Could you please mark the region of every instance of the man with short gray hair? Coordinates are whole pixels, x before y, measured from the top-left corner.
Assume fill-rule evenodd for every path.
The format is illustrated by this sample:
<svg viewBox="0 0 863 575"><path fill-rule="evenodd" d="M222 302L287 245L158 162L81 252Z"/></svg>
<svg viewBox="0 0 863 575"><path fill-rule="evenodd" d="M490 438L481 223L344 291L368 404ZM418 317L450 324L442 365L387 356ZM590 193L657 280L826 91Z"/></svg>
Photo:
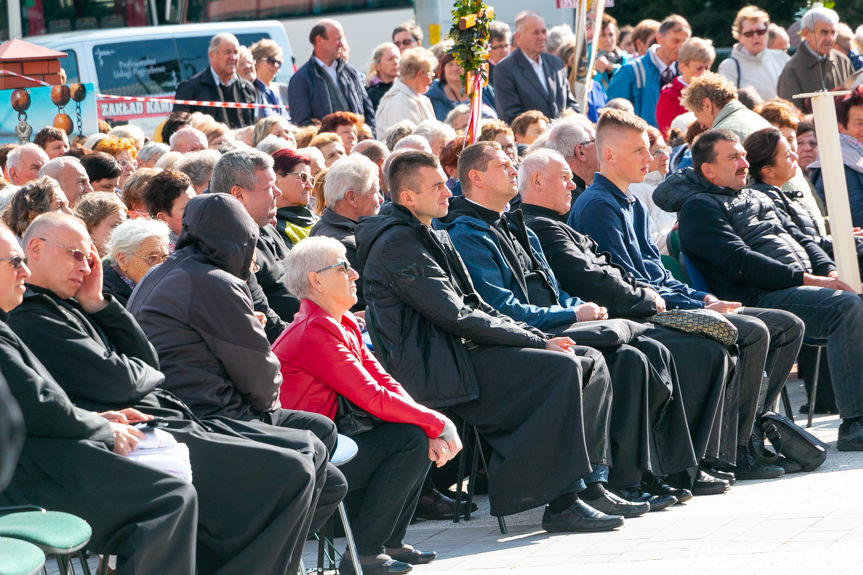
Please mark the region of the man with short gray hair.
<svg viewBox="0 0 863 575"><path fill-rule="evenodd" d="M576 186L572 193L572 202L593 182L594 173L600 169L595 141L595 130L591 122L585 117L581 115L574 115L565 118L561 118L553 122L549 131L546 147L559 153L566 161L572 173L572 178Z"/></svg>
<svg viewBox="0 0 863 575"><path fill-rule="evenodd" d="M384 198L379 192L379 167L364 155L352 154L334 162L327 173L324 188L326 207L321 218L311 229L310 236L325 236L335 238L345 246L347 259L351 266L361 274L362 270L357 255L355 229L361 217L377 215ZM357 302L353 309L360 312L365 309L365 302L362 296L362 282L357 282Z"/></svg>
<svg viewBox="0 0 863 575"><path fill-rule="evenodd" d="M22 186L27 183L35 180L39 177L39 173L42 168L49 160L48 156L42 148L35 144L28 143L17 147L8 154L6 164L6 170L7 180L16 186Z"/></svg>
<svg viewBox="0 0 863 575"><path fill-rule="evenodd" d="M230 194L240 202L259 229L255 252L256 271L249 279L256 310L267 315L266 333L271 343L278 337L299 309L299 301L290 294L285 283L285 260L290 249L276 229L276 200L282 193L276 185L276 175L273 169L274 162L272 157L257 150L234 150L221 157L214 167L210 182L210 193Z"/></svg>
<svg viewBox="0 0 863 575"><path fill-rule="evenodd" d="M209 45L208 54L209 64L208 68L196 74L178 86L175 98L179 100L191 100L248 103L256 103L256 92L254 86L237 75L237 66L239 47L239 42L233 34L223 32L212 37ZM245 109L179 104L174 104L173 111L203 112L234 129L254 124L256 112L252 109Z"/></svg>
<svg viewBox="0 0 863 575"><path fill-rule="evenodd" d="M201 131L195 128L189 127L184 127L172 134L169 140L170 150L184 154L190 152L208 149L208 142L205 134Z"/></svg>
<svg viewBox="0 0 863 575"><path fill-rule="evenodd" d="M790 58L778 80L778 95L793 102L799 108L805 112L812 111L808 100L792 98L798 94L829 90L841 85L853 72L853 67L848 57L834 48L839 20L839 16L834 10L821 6L812 8L805 13L800 22L800 34L803 40L797 52Z"/></svg>
<svg viewBox="0 0 863 575"><path fill-rule="evenodd" d="M83 195L93 191L87 172L76 157L62 156L48 161L39 172L39 176L49 176L57 181L68 199L70 207L74 208Z"/></svg>
<svg viewBox="0 0 863 575"><path fill-rule="evenodd" d="M217 151L206 149L187 154L181 159L177 165L177 169L187 175L191 181L194 189L197 194L202 194L208 189L211 176L216 163L218 162L221 156Z"/></svg>

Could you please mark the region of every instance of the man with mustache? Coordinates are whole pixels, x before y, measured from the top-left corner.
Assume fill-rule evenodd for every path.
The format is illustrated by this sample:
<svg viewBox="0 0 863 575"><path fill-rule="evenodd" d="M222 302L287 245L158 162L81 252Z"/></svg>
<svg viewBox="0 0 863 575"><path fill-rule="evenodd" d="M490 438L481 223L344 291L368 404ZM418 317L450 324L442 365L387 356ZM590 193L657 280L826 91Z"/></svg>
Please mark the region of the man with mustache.
<svg viewBox="0 0 863 575"><path fill-rule="evenodd" d="M682 248L704 275L708 283L719 296L736 299L748 305L786 310L800 317L805 323L805 334L811 338L827 338L827 356L842 423L839 430L838 447L840 451L863 451L863 356L859 352L863 326L863 302L853 289L839 279L835 264L817 243L797 230L795 224L763 193L745 187L748 168L745 151L734 133L711 129L692 143L693 166L677 173L658 186L653 198L662 209L679 212L679 234ZM766 406L772 397L768 391Z"/></svg>

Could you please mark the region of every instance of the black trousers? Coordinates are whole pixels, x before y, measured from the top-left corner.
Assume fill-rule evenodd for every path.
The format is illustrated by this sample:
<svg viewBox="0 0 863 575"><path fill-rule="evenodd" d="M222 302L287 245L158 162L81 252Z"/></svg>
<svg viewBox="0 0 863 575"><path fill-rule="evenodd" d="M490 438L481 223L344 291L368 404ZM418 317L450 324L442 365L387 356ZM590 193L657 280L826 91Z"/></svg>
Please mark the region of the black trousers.
<svg viewBox="0 0 863 575"><path fill-rule="evenodd" d="M384 547L398 548L403 544L403 540L419 498L421 488L431 463L428 457L429 439L421 429L415 425L395 423L382 423L369 431L352 437L359 449L357 456L340 467L348 481L349 489L348 499L352 501L348 507L357 550L360 555L375 555L384 552Z"/></svg>
<svg viewBox="0 0 863 575"><path fill-rule="evenodd" d="M489 463L489 494L491 513L498 516L516 513L542 505L571 490L578 480L591 471L591 463L608 465L610 461L609 431L611 407L611 382L605 361L600 351L576 345L573 354L537 349L494 346L482 346L469 352L478 380L480 395L476 400L449 408L475 426L493 448Z"/></svg>
<svg viewBox="0 0 863 575"><path fill-rule="evenodd" d="M196 568L195 547L198 519L198 497L195 487L183 480L132 461L109 451L101 445L86 441L61 439L27 438L17 469L9 486L0 496L3 504L36 504L49 510L69 512L83 518L91 525L93 532L89 548L98 553L108 553L117 555L117 575L193 575Z"/></svg>

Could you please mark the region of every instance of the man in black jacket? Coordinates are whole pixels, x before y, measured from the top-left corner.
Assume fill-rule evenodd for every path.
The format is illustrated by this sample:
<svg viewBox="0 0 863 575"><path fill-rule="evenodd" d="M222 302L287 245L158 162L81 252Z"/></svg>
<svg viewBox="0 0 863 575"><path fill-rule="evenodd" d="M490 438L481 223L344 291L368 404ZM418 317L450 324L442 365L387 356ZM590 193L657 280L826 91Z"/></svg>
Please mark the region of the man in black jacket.
<svg viewBox="0 0 863 575"><path fill-rule="evenodd" d="M507 515L548 503L542 522L547 531L606 530L622 525L623 517L604 515L577 498L580 479L592 472L591 464L609 465L608 429L611 403L608 371L600 352L576 345L568 338L548 338L544 333L501 314L478 297L461 260L445 233L430 230L431 219L446 215L450 193L437 158L425 152L407 151L395 157L388 171L394 203L384 206L377 217L364 219L357 227L358 258L363 269L367 314L380 342L376 348L390 371L416 400L431 407L445 407L476 426L494 450L489 465L489 493L492 515Z"/></svg>
<svg viewBox="0 0 863 575"><path fill-rule="evenodd" d="M197 510L197 495L192 485L166 473L131 461L124 456L133 451L143 433L119 421L135 417L132 411L106 413L102 416L76 407L44 366L6 323L8 312L20 305L24 294L24 282L30 275L24 255L14 235L5 226L0 226L0 361L8 386L2 398L3 410L20 405L17 422L22 415L27 437L18 466L8 470L12 477L7 489L5 479L0 478L0 503L13 505L34 504L75 514L87 520L94 531L88 547L96 552L117 555L119 573L133 573L190 575L195 572L195 545ZM12 453L8 445L3 445L4 459ZM11 424L4 414L2 427Z"/></svg>
<svg viewBox="0 0 863 575"><path fill-rule="evenodd" d="M33 272L22 304L11 313L9 323L79 407L96 410L115 410L130 406L165 420L172 435L188 445L199 506L197 549L197 564L201 573L251 573L275 567L280 573L295 573L304 539L310 528L319 527L344 495L344 480L336 470L342 485L329 484L328 445L314 437L310 431L279 428L253 421L241 421L227 417L196 417L178 397L157 388L165 382L155 350L131 315L121 305L101 294L101 267L97 253L81 221L62 214L46 214L28 228L23 240ZM311 419L308 427L328 441L326 420ZM242 497L237 497L238 486L242 486Z"/></svg>
<svg viewBox="0 0 863 575"><path fill-rule="evenodd" d="M345 246L347 259L351 266L362 275L362 269L357 260L355 229L360 218L377 214L383 201L383 197L379 192L379 168L369 159L361 155L352 154L333 163L328 172L324 187L326 207L320 219L312 228L309 236L325 236L335 238ZM352 310L361 311L365 309L365 301L362 293L362 282L357 283L357 303Z"/></svg>
<svg viewBox="0 0 863 575"><path fill-rule="evenodd" d="M238 76L237 69L239 42L233 34L222 32L211 38L208 50L209 66L179 85L175 95L177 100L193 100L214 102L256 103L256 91L252 84ZM181 104L175 104L172 111L203 112L235 129L254 124L256 110Z"/></svg>
<svg viewBox="0 0 863 575"><path fill-rule="evenodd" d="M273 168L274 162L271 156L254 149L232 151L222 156L213 168L209 193L233 195L240 202L259 229L259 235L255 249L255 278L266 299L266 304L278 317L268 316L268 323L265 327L270 342L274 341L271 323L278 322L281 328L292 320L299 307L299 301L289 293L285 281L285 260L290 249L275 227L276 219L276 198L282 194L276 184L276 176Z"/></svg>
<svg viewBox="0 0 863 575"><path fill-rule="evenodd" d="M701 135L692 145L693 166L675 174L657 187L653 198L663 210L679 212L679 232L682 249L704 275L707 282L720 296L738 299L747 305L787 310L804 320L807 337L827 339L827 355L836 399L843 422L839 430L838 449L844 451L863 450L863 355L858 351L863 332L863 302L851 287L839 280L834 262L814 240L798 231L795 225L765 194L745 187L748 165L745 151L735 134L721 130L712 130Z"/></svg>

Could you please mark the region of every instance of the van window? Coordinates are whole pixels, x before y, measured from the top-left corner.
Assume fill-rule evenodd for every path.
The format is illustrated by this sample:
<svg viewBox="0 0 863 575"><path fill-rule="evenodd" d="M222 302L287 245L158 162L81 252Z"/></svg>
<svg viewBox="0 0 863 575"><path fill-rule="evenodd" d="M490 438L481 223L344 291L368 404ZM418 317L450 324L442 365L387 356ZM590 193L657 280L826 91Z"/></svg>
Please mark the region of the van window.
<svg viewBox="0 0 863 575"><path fill-rule="evenodd" d="M67 49L63 49L58 50L67 54L67 58L60 58L60 62L62 69L66 72L67 84L79 83L80 77L78 66L78 58L75 50Z"/></svg>
<svg viewBox="0 0 863 575"><path fill-rule="evenodd" d="M175 92L177 87L183 79L179 68L176 43L171 39L156 39L96 45L93 49L93 58L101 92L108 94L127 96L168 94Z"/></svg>

